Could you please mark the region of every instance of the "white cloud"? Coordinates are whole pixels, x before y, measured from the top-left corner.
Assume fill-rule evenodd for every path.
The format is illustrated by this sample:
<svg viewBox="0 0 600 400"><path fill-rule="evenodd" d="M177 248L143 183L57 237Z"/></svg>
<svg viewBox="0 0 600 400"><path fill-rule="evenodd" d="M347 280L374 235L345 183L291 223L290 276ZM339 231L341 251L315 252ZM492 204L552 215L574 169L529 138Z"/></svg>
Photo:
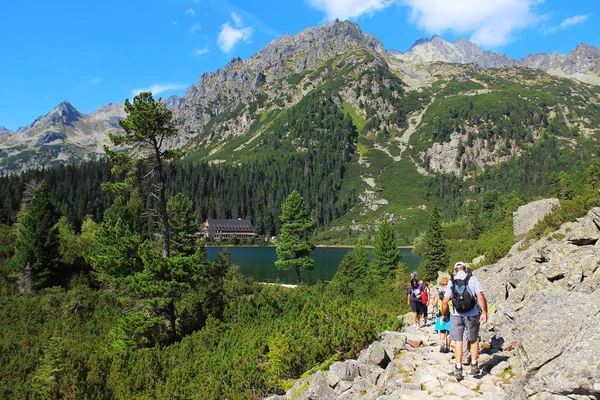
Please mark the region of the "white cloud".
<svg viewBox="0 0 600 400"><path fill-rule="evenodd" d="M194 51L194 55L198 56L203 55L209 52L208 46L205 46L205 47L197 49Z"/></svg>
<svg viewBox="0 0 600 400"><path fill-rule="evenodd" d="M96 77L91 80L90 80L89 84L90 86L94 86L100 83L102 79L100 77Z"/></svg>
<svg viewBox="0 0 600 400"><path fill-rule="evenodd" d="M559 26L561 29L565 29L571 26L583 23L590 17L590 14L587 14L583 15L578 15L568 18L567 18L561 22Z"/></svg>
<svg viewBox="0 0 600 400"><path fill-rule="evenodd" d="M541 4L545 0L456 0L452 1L444 0L402 0L402 3L410 8L410 21L416 24L418 28L428 32L441 34L448 31L461 35L471 35L470 40L485 47L495 47L502 46L514 39L514 34L520 30L538 23L543 18L535 11L536 5Z"/></svg>
<svg viewBox="0 0 600 400"><path fill-rule="evenodd" d="M171 23L173 26L177 26L178 24L178 22L174 20L172 20Z"/></svg>
<svg viewBox="0 0 600 400"><path fill-rule="evenodd" d="M235 28L231 26L229 21L221 26L221 30L218 36L217 42L218 46L223 53L229 53L236 44L240 41L249 42L252 35L253 31L251 27L241 27Z"/></svg>
<svg viewBox="0 0 600 400"><path fill-rule="evenodd" d="M397 0L307 0L309 5L318 10L325 12L329 21L337 18L341 20L351 19L355 19L364 14L371 15L377 11L381 10L397 2Z"/></svg>
<svg viewBox="0 0 600 400"><path fill-rule="evenodd" d="M189 9L185 11L185 14L192 16L195 16L195 12L193 8L189 8Z"/></svg>
<svg viewBox="0 0 600 400"><path fill-rule="evenodd" d="M242 19L236 12L232 12L231 15L233 21L236 27L240 28L243 24Z"/></svg>
<svg viewBox="0 0 600 400"><path fill-rule="evenodd" d="M197 23L193 25L189 28L189 33L192 34L193 34L200 31L201 29L201 24L199 23Z"/></svg>
<svg viewBox="0 0 600 400"><path fill-rule="evenodd" d="M187 86L180 84L154 84L147 88L136 88L132 90L132 97L137 95L143 92L152 92L153 95L157 95L164 92L183 89Z"/></svg>

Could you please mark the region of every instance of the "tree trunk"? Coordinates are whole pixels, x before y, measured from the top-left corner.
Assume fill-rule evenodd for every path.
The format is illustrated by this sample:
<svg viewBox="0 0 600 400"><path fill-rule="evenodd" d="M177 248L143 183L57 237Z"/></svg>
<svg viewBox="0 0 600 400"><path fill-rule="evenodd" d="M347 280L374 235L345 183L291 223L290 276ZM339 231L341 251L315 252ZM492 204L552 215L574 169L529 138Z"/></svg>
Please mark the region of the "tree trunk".
<svg viewBox="0 0 600 400"><path fill-rule="evenodd" d="M163 237L162 253L164 258L170 258L170 238L168 218L167 209L167 202L165 192L165 185L161 183L159 191L159 211L161 218Z"/></svg>
<svg viewBox="0 0 600 400"><path fill-rule="evenodd" d="M301 278L300 271L299 269L294 270L296 271L296 277L297 285L300 286L301 282Z"/></svg>
<svg viewBox="0 0 600 400"><path fill-rule="evenodd" d="M21 272L20 272L16 282L19 292L24 293L30 293L32 289L31 274L31 266L28 262Z"/></svg>
<svg viewBox="0 0 600 400"><path fill-rule="evenodd" d="M169 343L174 343L177 339L176 327L176 323L175 308L172 301L167 304L167 305L163 313L165 327L167 331Z"/></svg>
<svg viewBox="0 0 600 400"><path fill-rule="evenodd" d="M156 166L156 170L158 174L159 202L159 213L161 218L163 237L162 253L164 258L170 258L170 239L168 217L167 208L166 189L167 183L164 168L161 157L159 147L155 142Z"/></svg>

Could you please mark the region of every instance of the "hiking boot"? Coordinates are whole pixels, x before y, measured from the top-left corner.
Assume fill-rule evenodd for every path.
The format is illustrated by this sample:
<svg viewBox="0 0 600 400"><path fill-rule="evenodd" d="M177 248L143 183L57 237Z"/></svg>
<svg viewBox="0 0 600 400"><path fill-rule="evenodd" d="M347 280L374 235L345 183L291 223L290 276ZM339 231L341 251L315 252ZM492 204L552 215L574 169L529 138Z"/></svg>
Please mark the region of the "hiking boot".
<svg viewBox="0 0 600 400"><path fill-rule="evenodd" d="M463 371L461 367L460 369L455 366L454 373L454 375L457 381L459 381L463 380Z"/></svg>
<svg viewBox="0 0 600 400"><path fill-rule="evenodd" d="M471 376L476 376L480 374L482 372L477 364L471 364L471 368L470 373Z"/></svg>
<svg viewBox="0 0 600 400"><path fill-rule="evenodd" d="M446 347L443 343L440 347L440 353L444 353L448 352L446 350Z"/></svg>

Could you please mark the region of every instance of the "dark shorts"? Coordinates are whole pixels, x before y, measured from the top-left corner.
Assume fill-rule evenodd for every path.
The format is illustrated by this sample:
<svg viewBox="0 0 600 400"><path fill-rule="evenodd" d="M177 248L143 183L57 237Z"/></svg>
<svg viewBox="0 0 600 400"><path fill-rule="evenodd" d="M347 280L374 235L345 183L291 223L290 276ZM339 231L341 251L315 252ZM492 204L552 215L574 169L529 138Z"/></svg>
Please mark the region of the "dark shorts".
<svg viewBox="0 0 600 400"><path fill-rule="evenodd" d="M428 309L428 305L426 304L420 303L420 310L419 312L421 316L427 317Z"/></svg>
<svg viewBox="0 0 600 400"><path fill-rule="evenodd" d="M410 306L413 313L419 313L420 315L420 304L422 304L418 301L410 301Z"/></svg>
<svg viewBox="0 0 600 400"><path fill-rule="evenodd" d="M480 326L479 315L466 317L464 316L450 315L450 339L454 341L462 341L465 327L468 331L468 340L471 342L475 341L479 335L479 330Z"/></svg>

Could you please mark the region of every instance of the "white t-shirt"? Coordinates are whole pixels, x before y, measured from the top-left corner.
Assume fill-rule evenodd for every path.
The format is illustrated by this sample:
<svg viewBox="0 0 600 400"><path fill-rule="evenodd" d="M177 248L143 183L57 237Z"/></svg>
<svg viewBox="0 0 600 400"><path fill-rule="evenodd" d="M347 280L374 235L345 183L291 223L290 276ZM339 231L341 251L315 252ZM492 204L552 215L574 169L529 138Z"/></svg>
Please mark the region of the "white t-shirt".
<svg viewBox="0 0 600 400"><path fill-rule="evenodd" d="M477 296L478 293L484 293L483 288L480 282L473 276L470 277L468 284L470 292ZM474 316L478 315L479 311L478 303L473 309L469 311L464 313L459 313L454 306L451 313L451 314L461 316ZM452 280L450 280L447 287L444 298L452 299ZM465 279L467 276L466 272L462 271L458 271L454 279Z"/></svg>

